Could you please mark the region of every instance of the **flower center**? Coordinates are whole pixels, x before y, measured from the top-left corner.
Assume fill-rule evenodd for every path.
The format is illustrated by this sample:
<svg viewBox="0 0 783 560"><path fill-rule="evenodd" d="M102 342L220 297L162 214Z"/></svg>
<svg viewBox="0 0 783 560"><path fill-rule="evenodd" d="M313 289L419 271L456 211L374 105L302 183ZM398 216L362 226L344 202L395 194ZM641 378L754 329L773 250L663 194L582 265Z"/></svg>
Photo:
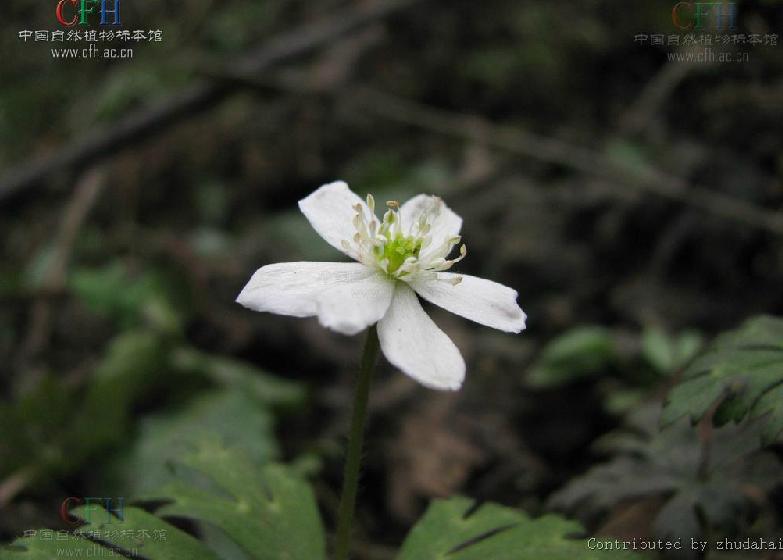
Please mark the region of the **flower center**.
<svg viewBox="0 0 783 560"><path fill-rule="evenodd" d="M355 204L353 223L356 232L351 240L342 240L343 247L350 252L357 253L359 260L366 265L378 268L386 273L391 279L406 279L413 276L430 275L437 278L437 273L447 270L466 256L466 248L464 244L460 246L460 256L450 260L446 259L454 246L460 243L461 237L456 235L443 239L434 239L431 233L432 225L439 218L444 206L439 198L431 197L430 204L415 217L408 216L411 223L402 223L399 203L395 201L387 202L388 209L380 223L375 214L375 202L372 195L367 195L367 207L361 204ZM449 281L459 283L461 277Z"/></svg>
<svg viewBox="0 0 783 560"><path fill-rule="evenodd" d="M408 258L413 258L418 259L423 240L412 236L407 236L398 234L385 244L374 247L373 253L379 263L385 259L387 262L387 273L393 275Z"/></svg>

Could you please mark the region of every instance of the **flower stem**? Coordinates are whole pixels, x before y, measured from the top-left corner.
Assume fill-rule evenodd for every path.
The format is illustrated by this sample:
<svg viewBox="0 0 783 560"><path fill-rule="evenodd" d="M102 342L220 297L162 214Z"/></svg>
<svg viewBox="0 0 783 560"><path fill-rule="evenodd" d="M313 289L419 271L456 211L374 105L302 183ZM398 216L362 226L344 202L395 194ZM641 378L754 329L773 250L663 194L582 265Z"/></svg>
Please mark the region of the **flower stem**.
<svg viewBox="0 0 783 560"><path fill-rule="evenodd" d="M359 375L355 388L351 426L344 472L344 478L341 498L338 515L335 560L348 560L349 554L354 512L361 466L362 449L365 424L367 413L370 386L379 348L379 342L375 326L371 326L368 330L364 347Z"/></svg>

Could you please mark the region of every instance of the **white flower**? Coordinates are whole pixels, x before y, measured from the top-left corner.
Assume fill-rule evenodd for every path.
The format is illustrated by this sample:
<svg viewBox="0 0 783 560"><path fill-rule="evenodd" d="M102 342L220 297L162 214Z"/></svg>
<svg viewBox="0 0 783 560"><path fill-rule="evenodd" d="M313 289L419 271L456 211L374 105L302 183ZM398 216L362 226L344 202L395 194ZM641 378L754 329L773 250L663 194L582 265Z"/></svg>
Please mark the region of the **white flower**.
<svg viewBox="0 0 783 560"><path fill-rule="evenodd" d="M369 194L365 203L344 182L339 181L323 186L299 202L299 207L316 231L330 244L357 261L350 263L293 262L268 265L256 271L237 299L240 304L254 310L300 317L317 316L322 325L345 334L353 335L376 323L381 349L390 362L412 378L431 388L456 390L461 386L465 373L465 363L458 349L443 331L439 329L421 307L416 294L451 312L489 327L516 333L524 329L526 316L516 302L517 294L513 289L482 278L445 272L466 255L465 245L461 245L458 258L448 260L449 254L460 241L461 219L436 196L419 195L402 204L390 202L381 222L376 216L374 199Z"/></svg>

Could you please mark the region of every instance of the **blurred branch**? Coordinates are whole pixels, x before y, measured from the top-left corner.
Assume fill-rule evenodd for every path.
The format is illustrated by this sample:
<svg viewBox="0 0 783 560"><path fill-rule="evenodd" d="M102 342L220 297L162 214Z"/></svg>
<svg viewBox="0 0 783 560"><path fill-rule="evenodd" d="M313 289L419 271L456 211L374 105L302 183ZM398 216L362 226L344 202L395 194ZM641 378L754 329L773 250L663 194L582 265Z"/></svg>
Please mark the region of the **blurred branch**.
<svg viewBox="0 0 783 560"><path fill-rule="evenodd" d="M150 107L136 112L105 129L91 134L79 141L69 143L59 152L21 165L9 171L0 181L0 201L31 187L56 172L86 164L92 165L161 131L189 117L215 107L217 103L236 89L230 82L203 81ZM380 0L371 3L365 2L324 19L277 36L236 63L225 64L232 72L254 76L267 70L274 64L309 52L340 37L357 28L382 19L421 0Z"/></svg>
<svg viewBox="0 0 783 560"><path fill-rule="evenodd" d="M620 133L632 135L643 133L648 127L667 100L676 90L689 74L698 69L699 65L680 60L667 62L647 83L641 91L638 97L622 117L619 124Z"/></svg>
<svg viewBox="0 0 783 560"><path fill-rule="evenodd" d="M58 229L52 241L53 245L52 259L42 278L41 287L45 293L56 293L63 290L66 283L67 271L73 248L80 230L105 185L104 171L92 168L79 181L66 207ZM52 303L50 297L37 297L32 306L27 334L22 344L17 358L20 371L26 370L27 362L43 348L48 340L51 328L51 315ZM38 380L39 376L35 369L26 373L22 379L26 386L33 386Z"/></svg>
<svg viewBox="0 0 783 560"><path fill-rule="evenodd" d="M65 209L54 243L54 253L52 261L44 280L44 289L48 291L57 291L63 289L65 284L68 265L78 233L98 199L105 185L105 173L103 169L92 169L87 171L77 183L76 187Z"/></svg>
<svg viewBox="0 0 783 560"><path fill-rule="evenodd" d="M624 164L600 152L515 128L497 125L479 117L455 114L428 107L365 88L359 88L356 99L364 109L397 122L430 130L446 135L472 141L523 156L566 167L588 174L602 177L616 183L680 202L721 217L783 236L783 214L768 211L746 201L700 186L690 184L685 180L648 165L636 164L632 167Z"/></svg>
<svg viewBox="0 0 783 560"><path fill-rule="evenodd" d="M688 182L652 166L639 163L625 164L599 151L565 142L558 139L535 134L516 128L495 124L481 117L448 112L407 100L364 86L351 86L350 102L355 104L362 110L393 121L538 160L609 180L616 184L670 199L741 224L783 235L783 214L766 210L746 201ZM256 89L279 89L301 93L340 94L336 89L324 89L300 73L282 72L269 79L260 79L252 75L229 72L219 77L224 81Z"/></svg>
<svg viewBox="0 0 783 560"><path fill-rule="evenodd" d="M16 472L0 482L0 510L8 506L15 497L30 483L36 473L32 467L27 467Z"/></svg>

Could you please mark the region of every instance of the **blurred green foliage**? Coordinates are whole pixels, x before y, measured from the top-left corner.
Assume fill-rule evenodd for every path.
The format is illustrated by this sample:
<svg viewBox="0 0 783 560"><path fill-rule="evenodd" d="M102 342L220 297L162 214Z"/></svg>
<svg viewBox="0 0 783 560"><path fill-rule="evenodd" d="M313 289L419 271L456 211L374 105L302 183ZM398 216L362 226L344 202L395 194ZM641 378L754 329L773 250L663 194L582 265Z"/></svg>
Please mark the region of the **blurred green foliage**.
<svg viewBox="0 0 783 560"><path fill-rule="evenodd" d="M674 375L693 359L702 346L702 336L697 332L688 330L675 334L670 334L655 326L647 327L640 333L622 333L598 326L584 326L571 329L556 337L545 345L526 373L525 385L538 390L552 390L583 381L594 380L602 396L605 410L613 414L621 415L640 403L651 390L660 386L661 382Z"/></svg>
<svg viewBox="0 0 783 560"><path fill-rule="evenodd" d="M274 411L295 410L305 404L305 393L301 385L274 377L256 367L237 360L196 350L182 336L187 306L177 305L172 283L152 271L133 276L119 260L103 267L79 267L72 273L69 286L75 296L96 313L110 320L118 330L88 377L76 380L50 375L15 402L0 403L0 445L7 451L0 455L0 477L23 471L40 483L58 480L96 462L108 466L103 478L129 491L144 488L165 478L166 462L207 436L228 444L243 444L249 454L258 461L278 458L279 451L273 435ZM167 410L139 421L138 410L152 407Z"/></svg>
<svg viewBox="0 0 783 560"><path fill-rule="evenodd" d="M561 385L567 382L605 372L615 359L614 343L610 333L606 328L594 326L590 327L575 328L551 341L542 351L537 361L529 371L526 381L535 387L549 387Z"/></svg>
<svg viewBox="0 0 783 560"><path fill-rule="evenodd" d="M654 508L653 526L656 537L668 540L711 537L715 539L748 531L757 512L757 497L769 491L783 481L778 461L772 452L759 451L758 441L760 426L758 422L720 428L710 435L700 437L698 431L683 419L664 430L659 429L660 406L655 403L633 409L627 416L621 428L602 437L594 445L595 452L612 458L607 462L593 467L585 474L572 480L550 498L549 507L575 515L586 521L609 512L616 506L660 499L664 505Z"/></svg>
<svg viewBox="0 0 783 560"><path fill-rule="evenodd" d="M670 335L661 329L653 327L644 331L642 339L642 349L643 355L647 362L663 375L674 374L696 356L703 344L703 337L696 331L685 331L676 336Z"/></svg>
<svg viewBox="0 0 783 560"><path fill-rule="evenodd" d="M166 521L167 517L187 518L199 523L209 523L221 530L241 548L249 559L270 560L285 557L317 560L325 557L325 539L314 497L307 483L283 466L255 462L241 451L224 447L207 438L201 440L178 457L172 468L177 471L188 471L185 475L175 476L147 496L168 500L154 515L134 507L123 508L124 519L111 519L107 511L89 505L74 509L73 514L87 523L74 532L85 537L50 541L38 536L19 539L9 547L0 550L2 560L48 558L61 555L108 556L112 549L121 550L123 555L136 554L152 560L207 559L226 557ZM90 532L100 531L98 542L89 539ZM143 529L147 536L138 536Z"/></svg>
<svg viewBox="0 0 783 560"><path fill-rule="evenodd" d="M74 293L78 297L92 310L116 321L120 328L136 326L143 321L148 321L162 331L175 332L181 329L182 308L176 309L170 295L173 291L162 275L152 271L147 271L137 276L130 274L122 262L116 261L103 267L90 268L81 266L71 273L70 286Z"/></svg>

